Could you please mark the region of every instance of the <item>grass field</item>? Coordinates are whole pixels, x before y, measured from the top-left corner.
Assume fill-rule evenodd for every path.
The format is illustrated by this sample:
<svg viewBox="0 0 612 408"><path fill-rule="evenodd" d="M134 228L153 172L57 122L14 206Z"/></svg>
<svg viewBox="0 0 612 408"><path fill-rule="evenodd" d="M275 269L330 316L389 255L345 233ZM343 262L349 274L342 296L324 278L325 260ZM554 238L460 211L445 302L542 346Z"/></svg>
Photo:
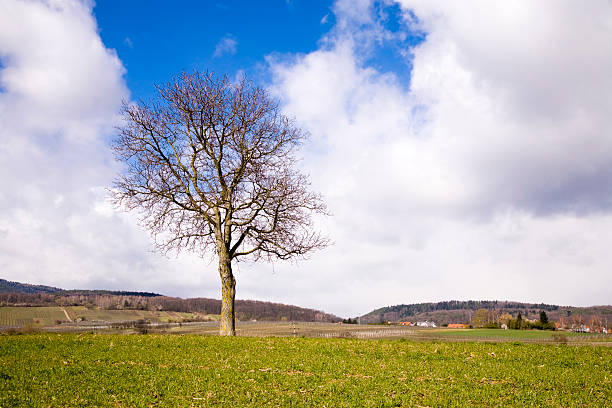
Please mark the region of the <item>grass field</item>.
<svg viewBox="0 0 612 408"><path fill-rule="evenodd" d="M401 406L482 406L607 407L612 403L612 354L608 347L566 346L513 343L461 343L396 340L319 339L305 338L223 338L212 336L57 334L45 334L0 336L0 407L52 406L174 407L205 406L315 406L319 407L356 406L384 407Z"/></svg>
<svg viewBox="0 0 612 408"><path fill-rule="evenodd" d="M444 330L437 330L436 333L443 333L447 336L460 337L492 337L513 339L517 338L522 339L543 339L550 338L555 332L551 331L533 330L525 331L527 330L512 330L490 329L460 329L458 330L450 329Z"/></svg>
<svg viewBox="0 0 612 408"><path fill-rule="evenodd" d="M439 329L430 331L431 335L438 336L443 339L448 338L459 338L485 340L500 340L539 341L554 340L565 337L568 341L585 342L597 342L601 341L608 342L612 341L612 336L608 335L593 333L579 333L563 331L533 330L512 330L490 329Z"/></svg>

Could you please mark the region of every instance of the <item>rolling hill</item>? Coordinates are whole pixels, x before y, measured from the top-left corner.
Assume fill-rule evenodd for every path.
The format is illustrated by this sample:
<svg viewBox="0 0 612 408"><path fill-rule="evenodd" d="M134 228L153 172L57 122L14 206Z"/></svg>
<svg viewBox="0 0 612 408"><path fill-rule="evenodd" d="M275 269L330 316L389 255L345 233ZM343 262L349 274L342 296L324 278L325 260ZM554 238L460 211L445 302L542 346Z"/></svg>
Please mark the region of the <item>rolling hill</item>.
<svg viewBox="0 0 612 408"><path fill-rule="evenodd" d="M160 294L148 292L130 291L91 290L76 289L68 290L49 286L28 284L0 279L0 294L5 293L43 294L83 295L100 295L104 294L108 295L129 296L137 296L148 297L163 296Z"/></svg>
<svg viewBox="0 0 612 408"><path fill-rule="evenodd" d="M27 284L0 279L0 293L17 293L38 294L45 293L49 294L54 293L61 291L59 288L41 285L35 285Z"/></svg>
<svg viewBox="0 0 612 408"><path fill-rule="evenodd" d="M221 309L221 301L217 299L201 298L192 298L186 299L164 296L156 293L127 291L89 290L68 290L47 286L27 284L0 279L0 306L25 307L82 306L104 310L141 310L175 312L192 313L218 315ZM341 320L340 317L317 310L278 303L236 299L235 304L236 316L237 320L278 320L301 321L336 322Z"/></svg>
<svg viewBox="0 0 612 408"><path fill-rule="evenodd" d="M362 323L374 323L408 321L434 321L438 326L453 323L470 323L475 312L479 309L491 310L516 316L520 312L523 317L530 319L539 319L539 311L545 311L550 321L556 321L581 318L586 321L592 316L596 315L612 323L612 306L600 306L582 307L527 303L508 301L471 301L449 301L433 303L403 304L376 309L360 317Z"/></svg>

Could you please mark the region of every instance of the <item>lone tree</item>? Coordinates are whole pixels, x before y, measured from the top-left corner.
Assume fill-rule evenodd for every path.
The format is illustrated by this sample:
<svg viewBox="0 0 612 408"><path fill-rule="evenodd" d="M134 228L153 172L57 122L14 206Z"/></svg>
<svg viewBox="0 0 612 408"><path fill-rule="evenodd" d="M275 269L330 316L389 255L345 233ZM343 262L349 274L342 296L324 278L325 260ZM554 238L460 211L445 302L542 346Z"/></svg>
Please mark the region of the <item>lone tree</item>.
<svg viewBox="0 0 612 408"><path fill-rule="evenodd" d="M220 335L235 335L235 280L232 270L232 261L246 258L256 261L299 257L327 245L327 240L312 228L312 214L327 211L320 196L310 191L308 178L296 169L296 151L306 134L281 112L277 102L265 91L245 79L233 84L228 78L197 72L182 74L164 85L156 86L157 94L153 101L123 105L123 124L113 145L117 158L127 166L114 182L113 201L118 208L139 211L142 224L151 232L157 248L164 253L185 250L195 251L204 257L216 252L222 287Z"/></svg>

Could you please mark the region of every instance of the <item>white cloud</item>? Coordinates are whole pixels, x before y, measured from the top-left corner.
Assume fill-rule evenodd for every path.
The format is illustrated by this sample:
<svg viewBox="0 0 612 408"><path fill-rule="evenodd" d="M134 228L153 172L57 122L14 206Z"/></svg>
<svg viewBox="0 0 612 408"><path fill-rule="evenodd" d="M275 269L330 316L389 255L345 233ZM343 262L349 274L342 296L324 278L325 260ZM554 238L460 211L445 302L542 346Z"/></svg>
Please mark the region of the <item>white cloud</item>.
<svg viewBox="0 0 612 408"><path fill-rule="evenodd" d="M190 275L186 284L183 270L194 271L196 262L189 256L172 263L150 253L149 237L135 224L133 217L113 212L106 201L106 190L118 169L107 146L108 139L113 134L121 101L128 93L122 78L124 68L113 50L106 49L99 38L90 5L77 1L4 1L0 3L0 56L2 63L0 71L0 177L2 184L0 195L0 264L2 278L72 288L122 288L138 290L158 290L183 287L193 284L194 278ZM171 275L163 269L177 268ZM217 290L206 293L211 297Z"/></svg>
<svg viewBox="0 0 612 408"><path fill-rule="evenodd" d="M363 65L363 52L371 52L380 38L393 39L384 34L369 1L352 9L342 0L335 7L339 24L317 51L283 62L271 60L276 94L282 98L288 111L313 133L312 150L305 158L315 186L324 192L335 215L328 225L336 245L303 267L315 272L336 297L334 309L355 313L386 304L436 300L493 298L580 304L609 303L612 293L608 272L612 261L604 246L612 223L612 143L606 123L612 112L608 90L612 88L611 5L605 1L586 4L515 2L504 4L477 1L453 5L440 2L401 1L407 23L426 32L426 40L413 50L413 70L409 91L393 76ZM369 306L358 310L353 306L363 302ZM333 269L333 279L325 279Z"/></svg>
<svg viewBox="0 0 612 408"><path fill-rule="evenodd" d="M224 36L219 42L216 46L213 54L213 58L219 58L228 55L230 56L236 54L238 42L230 36Z"/></svg>
<svg viewBox="0 0 612 408"><path fill-rule="evenodd" d="M612 87L612 78L607 74L612 68L612 47L608 39L612 31L608 22L612 9L608 2L594 2L587 7L577 7L569 1L549 8L545 3L515 2L503 7L479 2L470 7L403 1L404 6L413 10L428 32L428 40L416 49L412 88L414 97L421 99L429 108L430 126L423 132L429 137L451 144L455 155L465 163L464 168L482 191L480 202L493 206L503 202L543 213L565 211L588 212L610 206L611 187L604 182L612 173L612 140L604 134L607 119L612 111L612 103L603 90ZM497 187L496 194L489 194Z"/></svg>

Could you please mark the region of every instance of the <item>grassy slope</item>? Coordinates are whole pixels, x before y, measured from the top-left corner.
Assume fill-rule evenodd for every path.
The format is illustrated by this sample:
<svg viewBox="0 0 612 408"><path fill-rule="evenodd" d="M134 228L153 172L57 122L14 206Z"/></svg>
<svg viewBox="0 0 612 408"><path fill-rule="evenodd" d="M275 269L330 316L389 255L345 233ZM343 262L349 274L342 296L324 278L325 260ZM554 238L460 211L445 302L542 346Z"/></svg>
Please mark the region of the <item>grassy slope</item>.
<svg viewBox="0 0 612 408"><path fill-rule="evenodd" d="M42 406L269 406L510 406L607 406L612 390L612 354L608 347L577 347L519 344L497 344L285 338L230 338L187 336L63 335L44 334L40 335L0 336L0 407Z"/></svg>

